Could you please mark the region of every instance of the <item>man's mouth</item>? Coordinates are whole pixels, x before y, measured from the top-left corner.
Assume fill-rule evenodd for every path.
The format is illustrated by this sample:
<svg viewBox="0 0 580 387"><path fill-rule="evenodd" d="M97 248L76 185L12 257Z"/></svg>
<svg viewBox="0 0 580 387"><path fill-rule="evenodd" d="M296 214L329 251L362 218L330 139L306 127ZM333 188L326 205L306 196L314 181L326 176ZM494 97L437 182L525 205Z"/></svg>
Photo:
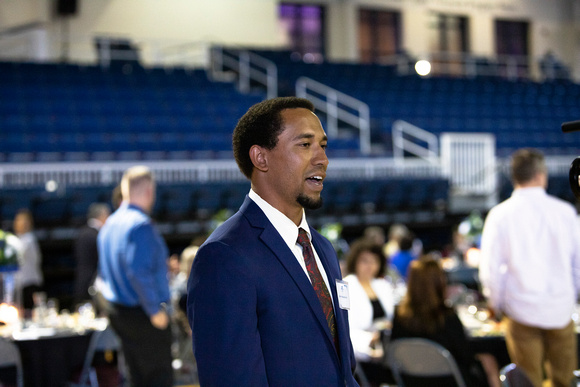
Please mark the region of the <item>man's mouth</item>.
<svg viewBox="0 0 580 387"><path fill-rule="evenodd" d="M324 177L320 175L313 175L315 176L308 177L306 180L314 183L318 185L322 185L323 183Z"/></svg>

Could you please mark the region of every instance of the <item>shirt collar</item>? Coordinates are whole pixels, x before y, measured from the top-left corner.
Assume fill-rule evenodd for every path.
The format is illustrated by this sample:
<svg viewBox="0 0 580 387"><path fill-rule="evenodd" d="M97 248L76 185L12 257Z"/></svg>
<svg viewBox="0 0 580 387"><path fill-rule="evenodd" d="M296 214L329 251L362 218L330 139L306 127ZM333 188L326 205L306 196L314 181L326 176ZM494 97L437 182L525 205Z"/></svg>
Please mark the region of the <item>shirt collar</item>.
<svg viewBox="0 0 580 387"><path fill-rule="evenodd" d="M137 210L142 213L147 215L147 214L144 209L137 205L130 202L123 202L120 207L124 207L128 209L133 209Z"/></svg>
<svg viewBox="0 0 580 387"><path fill-rule="evenodd" d="M310 240L312 239L309 227L303 209L302 219L300 225L297 227L292 220L291 220L285 215L263 199L252 189L249 191L249 197L257 204L284 240L287 245L291 248L296 245L296 243L298 236L298 227L303 228L308 234Z"/></svg>
<svg viewBox="0 0 580 387"><path fill-rule="evenodd" d="M512 193L512 196L531 195L546 195L546 190L542 187L537 186L533 187L527 187L519 188L515 189Z"/></svg>
<svg viewBox="0 0 580 387"><path fill-rule="evenodd" d="M103 225L103 223L99 220L95 218L89 218L87 222L88 227L92 228L96 230L100 230L100 229Z"/></svg>

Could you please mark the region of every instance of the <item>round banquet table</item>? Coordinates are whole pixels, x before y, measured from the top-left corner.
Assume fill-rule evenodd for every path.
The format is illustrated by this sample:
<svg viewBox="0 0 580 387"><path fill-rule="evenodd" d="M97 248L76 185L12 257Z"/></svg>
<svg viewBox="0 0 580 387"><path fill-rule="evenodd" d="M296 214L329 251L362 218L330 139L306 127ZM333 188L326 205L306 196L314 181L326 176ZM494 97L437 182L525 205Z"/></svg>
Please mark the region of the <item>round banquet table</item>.
<svg viewBox="0 0 580 387"><path fill-rule="evenodd" d="M82 367L89 344L90 338L93 332L88 330L81 334L77 333L71 334L62 334L51 336L44 336L32 339L14 340L20 350L23 367L24 383L25 387L45 387L52 386L57 387L66 386L71 379L75 372L79 372Z"/></svg>

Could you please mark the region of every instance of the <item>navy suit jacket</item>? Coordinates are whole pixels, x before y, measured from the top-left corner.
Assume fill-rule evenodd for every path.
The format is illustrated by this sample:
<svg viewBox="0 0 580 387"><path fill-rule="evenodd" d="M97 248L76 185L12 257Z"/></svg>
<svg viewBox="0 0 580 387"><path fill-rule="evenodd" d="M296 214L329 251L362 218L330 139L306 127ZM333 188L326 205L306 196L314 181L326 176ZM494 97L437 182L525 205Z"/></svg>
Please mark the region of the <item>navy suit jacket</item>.
<svg viewBox="0 0 580 387"><path fill-rule="evenodd" d="M330 242L311 229L313 245L319 255L328 277L333 298L340 346L340 359L335 348L321 305L309 280L290 249L259 207L247 197L239 211L216 230L201 247L195 257L188 285L188 315L193 333L193 342L201 386L252 386L293 387L358 386L353 376L355 362L349 332L347 310L339 309L335 280L341 278L337 256Z"/></svg>

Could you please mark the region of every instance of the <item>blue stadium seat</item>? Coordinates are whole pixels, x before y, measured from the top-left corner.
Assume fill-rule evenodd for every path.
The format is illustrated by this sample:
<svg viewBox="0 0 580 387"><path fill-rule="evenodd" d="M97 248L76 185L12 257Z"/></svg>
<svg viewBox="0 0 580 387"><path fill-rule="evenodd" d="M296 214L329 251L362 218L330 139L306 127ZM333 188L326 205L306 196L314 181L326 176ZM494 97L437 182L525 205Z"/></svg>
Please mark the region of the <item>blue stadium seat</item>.
<svg viewBox="0 0 580 387"><path fill-rule="evenodd" d="M43 193L32 200L32 214L36 225L40 227L43 226L60 226L68 224L70 219L69 220L70 213L69 207L70 199L66 196L51 195L47 193Z"/></svg>
<svg viewBox="0 0 580 387"><path fill-rule="evenodd" d="M204 184L199 184L194 187L194 213L200 218L207 218L218 211L225 207L223 200L222 200L225 189L225 184L215 183L206 183Z"/></svg>
<svg viewBox="0 0 580 387"><path fill-rule="evenodd" d="M193 200L194 190L190 184L173 184L169 185L159 185L157 190L162 190L158 194L161 210L161 219L169 221L180 221L192 219L194 214Z"/></svg>
<svg viewBox="0 0 580 387"><path fill-rule="evenodd" d="M21 209L31 209L34 193L35 195L35 190L31 189L3 189L1 195L0 203L1 207L0 211L0 220L5 221L12 221L17 212Z"/></svg>
<svg viewBox="0 0 580 387"><path fill-rule="evenodd" d="M250 185L249 181L245 181L241 182L235 183L230 183L226 184L224 191L223 206L228 209L232 211L237 211L243 202L246 196L250 190Z"/></svg>
<svg viewBox="0 0 580 387"><path fill-rule="evenodd" d="M338 216L350 213L356 205L356 198L353 191L356 188L352 181L325 181L324 185L325 185L322 195L324 203L324 210L327 212L332 213Z"/></svg>
<svg viewBox="0 0 580 387"><path fill-rule="evenodd" d="M104 71L97 66L91 66L15 63L1 63L0 113L0 126L8 131L0 134L0 152L107 152L149 151L164 152L200 150L207 151L221 151L230 149L222 138L211 136L200 141L188 137L190 133L209 134L220 132L230 134L238 118L250 106L264 98L264 93L240 94L233 84L210 82L203 70L176 69L172 70L134 68L133 74L127 75L115 69ZM92 155L89 159L100 160L103 155ZM155 153L156 157L168 153ZM194 125L197 119L200 125Z"/></svg>

